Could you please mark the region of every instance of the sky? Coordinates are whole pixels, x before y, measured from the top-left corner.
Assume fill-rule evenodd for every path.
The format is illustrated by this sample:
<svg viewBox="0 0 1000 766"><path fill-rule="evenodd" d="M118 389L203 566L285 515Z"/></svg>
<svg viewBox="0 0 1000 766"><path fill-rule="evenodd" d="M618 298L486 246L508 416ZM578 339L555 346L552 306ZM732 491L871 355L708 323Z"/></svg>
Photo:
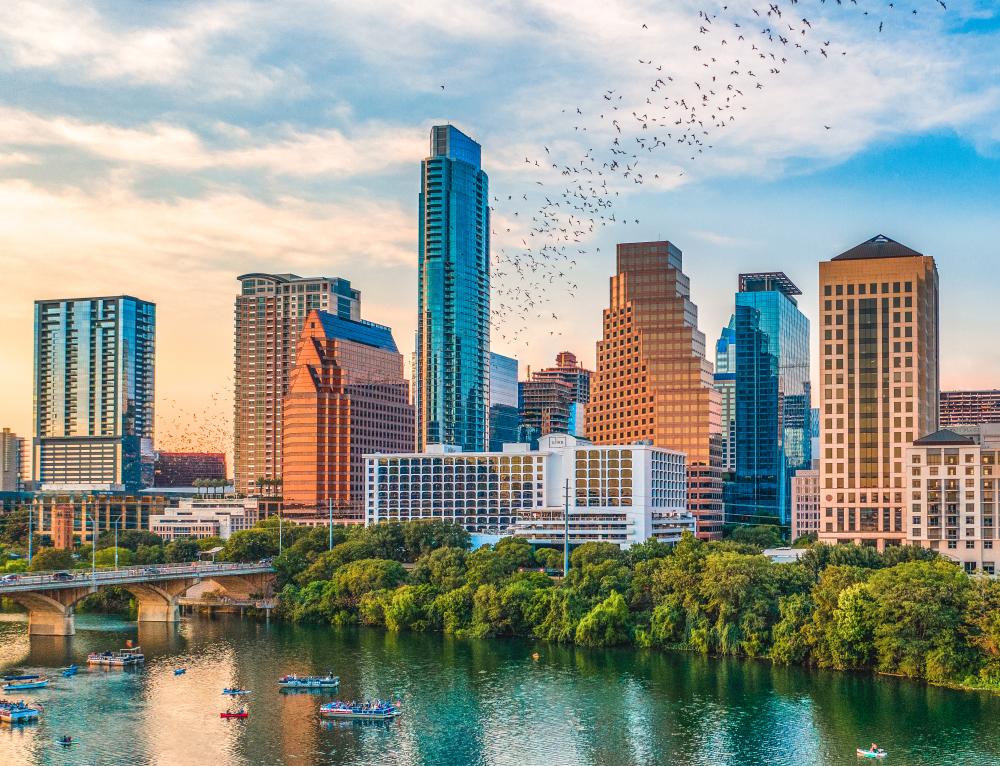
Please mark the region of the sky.
<svg viewBox="0 0 1000 766"><path fill-rule="evenodd" d="M0 425L31 436L33 300L127 293L157 303L157 447L225 449L232 407L233 309L238 274L257 271L345 277L361 290L363 317L390 325L407 358L415 330L419 167L432 125L451 122L481 143L494 209L492 252L514 258L539 195L558 183L558 172L541 172L524 158L567 162L616 135L603 116L608 91L623 97L623 108L643 109L653 71L670 77L677 98L698 99L707 55L758 57L761 27L800 19L765 19L768 3L629 0L486 0L463 2L180 0L4 0L0 13ZM1000 7L994 2L917 0L839 4L800 0L793 12L810 18L810 33L831 55L791 51L777 74L759 76L763 88L747 87L736 119L694 160L679 146L642 160L648 183L616 185L616 223L582 235L573 272L545 288L545 317L507 318L493 329L493 350L517 357L523 367L548 364L565 348L592 366L617 242L668 239L682 249L701 328L712 345L730 314L740 271L782 270L804 291L799 305L815 321L818 263L880 233L937 259L942 295L942 387L1000 388L998 273L1000 258ZM501 268L497 291L516 287L518 276Z"/></svg>

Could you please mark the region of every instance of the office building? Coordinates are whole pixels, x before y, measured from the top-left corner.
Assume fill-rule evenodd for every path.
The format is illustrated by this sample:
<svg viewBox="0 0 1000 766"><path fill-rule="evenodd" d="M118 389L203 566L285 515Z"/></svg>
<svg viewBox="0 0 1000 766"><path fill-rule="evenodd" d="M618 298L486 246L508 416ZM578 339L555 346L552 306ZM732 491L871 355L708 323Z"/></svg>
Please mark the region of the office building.
<svg viewBox="0 0 1000 766"><path fill-rule="evenodd" d="M491 352L490 357L489 414L489 451L502 451L502 444L518 442L521 422L519 407L518 360Z"/></svg>
<svg viewBox="0 0 1000 766"><path fill-rule="evenodd" d="M942 555L961 564L968 573L980 572L990 575L996 575L998 500L997 484L1000 473L1000 424L987 423L976 426L959 426L954 429L943 429L916 439L906 451L907 503L908 525L906 539L908 543L936 550Z"/></svg>
<svg viewBox="0 0 1000 766"><path fill-rule="evenodd" d="M721 401L721 419L722 423L721 456L722 468L728 474L735 472L736 390L736 333L735 314L730 317L728 325L724 328L716 344L714 384L720 395Z"/></svg>
<svg viewBox="0 0 1000 766"><path fill-rule="evenodd" d="M159 536L168 543L178 539L201 539L215 537L228 540L233 533L250 529L259 519L258 499L248 497L232 499L181 499L176 506L165 507L161 513L151 515L149 519L149 531Z"/></svg>
<svg viewBox="0 0 1000 766"><path fill-rule="evenodd" d="M720 537L723 521L721 447L721 398L713 383L713 365L706 357L706 339L697 327L697 308L691 300L689 279L682 271L682 252L670 242L618 244L616 275L610 279L610 305L603 313L603 339L597 343L597 369L593 379L586 418L588 437L596 444L631 444L642 441L686 454L688 463L688 508L697 517L699 537Z"/></svg>
<svg viewBox="0 0 1000 766"><path fill-rule="evenodd" d="M361 293L345 279L321 277L304 278L294 274L251 273L240 276L240 293L235 299L234 434L234 461L235 485L238 492L252 494L260 493L259 479L275 482L282 477L282 407L290 373L295 364L296 346L307 314L313 310L322 310L349 320L360 320Z"/></svg>
<svg viewBox="0 0 1000 766"><path fill-rule="evenodd" d="M566 433L583 438L586 426L585 419L586 406L590 398L591 372L583 367L572 352L564 351L557 355L555 366L532 371L528 369L528 379L519 384L519 402L522 420L522 439L536 444L539 437L551 433Z"/></svg>
<svg viewBox="0 0 1000 766"><path fill-rule="evenodd" d="M370 322L346 319L322 310L309 313L303 328L284 403L283 452L283 485L284 515L294 517L326 516L331 508L339 521L362 523L364 503L364 454L372 452L412 452L414 445L414 415L403 370L403 359L388 327Z"/></svg>
<svg viewBox="0 0 1000 766"><path fill-rule="evenodd" d="M151 485L153 468L155 304L127 296L35 301L33 481L36 488L58 490L135 490Z"/></svg>
<svg viewBox="0 0 1000 766"><path fill-rule="evenodd" d="M176 452L158 451L155 457L153 486L160 488L193 487L196 480L222 481L227 479L226 473L226 458L224 453L190 452Z"/></svg>
<svg viewBox="0 0 1000 766"><path fill-rule="evenodd" d="M686 474L683 454L646 445L598 446L562 433L541 437L537 451L524 444L507 444L502 452L466 453L459 448L433 444L426 452L407 455L368 455L367 523L432 519L461 524L472 533L514 534L545 545L562 542L567 481L569 492L571 545L591 541L613 542L626 547L654 536L672 542L686 529L694 532L694 518L686 512Z"/></svg>
<svg viewBox="0 0 1000 766"><path fill-rule="evenodd" d="M81 543L89 543L93 540L95 527L97 536L106 531L114 530L117 525L119 532L126 530L148 530L150 516L162 513L168 502L162 495L134 494L119 492L92 492L74 493L44 492L36 494L32 500L32 506L37 533L53 542L59 542L61 547L68 548Z"/></svg>
<svg viewBox="0 0 1000 766"><path fill-rule="evenodd" d="M3 428L0 432L0 492L22 492L24 487L25 443L24 438L18 436L8 428Z"/></svg>
<svg viewBox="0 0 1000 766"><path fill-rule="evenodd" d="M811 403L809 345L809 321L799 309L795 298L802 293L783 272L740 274L735 313L736 347L735 394L736 398L735 451L735 470L733 481L727 485L725 500L727 522L738 524L768 523L791 527L791 478L797 470L809 468L811 461Z"/></svg>
<svg viewBox="0 0 1000 766"><path fill-rule="evenodd" d="M819 468L799 469L791 479L791 540L793 541L804 535L811 534L818 535L820 528L819 493Z"/></svg>
<svg viewBox="0 0 1000 766"><path fill-rule="evenodd" d="M968 391L941 391L940 396L940 406L939 425L943 429L969 425L973 426L988 423L1000 423L1000 389Z"/></svg>
<svg viewBox="0 0 1000 766"><path fill-rule="evenodd" d="M434 443L458 445L467 451L484 451L488 445L488 429L490 328L489 215L488 178L481 168L481 148L476 142L449 124L431 128L430 155L421 163L421 189L419 198L418 269L418 308L415 369L414 374L418 450Z"/></svg>
<svg viewBox="0 0 1000 766"><path fill-rule="evenodd" d="M939 394L939 312L938 273L933 259L880 235L820 264L820 297L821 519L820 540L831 543L852 542L883 547L905 542L907 522L905 452L917 437L937 431Z"/></svg>

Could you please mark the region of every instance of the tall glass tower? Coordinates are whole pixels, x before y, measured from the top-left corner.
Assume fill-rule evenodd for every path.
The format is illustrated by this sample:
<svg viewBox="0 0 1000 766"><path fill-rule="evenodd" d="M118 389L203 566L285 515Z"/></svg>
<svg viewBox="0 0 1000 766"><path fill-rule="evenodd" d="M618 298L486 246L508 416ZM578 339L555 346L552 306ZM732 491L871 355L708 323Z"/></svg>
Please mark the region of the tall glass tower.
<svg viewBox="0 0 1000 766"><path fill-rule="evenodd" d="M735 423L736 349L735 315L732 315L728 324L723 330L716 344L714 383L722 398L722 463L725 471L731 473L735 468Z"/></svg>
<svg viewBox="0 0 1000 766"><path fill-rule="evenodd" d="M802 293L783 272L741 274L735 312L736 358L735 479L726 490L726 518L731 523L767 523L789 525L791 508L791 477L797 470L811 467L811 399L809 357L809 321L799 309L795 297Z"/></svg>
<svg viewBox="0 0 1000 766"><path fill-rule="evenodd" d="M481 168L481 146L451 125L433 126L430 138L430 155L422 162L419 204L418 304L415 385L418 451L430 443L458 444L467 451L484 451L488 445L488 431L490 331L488 178Z"/></svg>
<svg viewBox="0 0 1000 766"><path fill-rule="evenodd" d="M155 304L127 296L35 301L33 480L42 489L80 490L137 490L153 483Z"/></svg>

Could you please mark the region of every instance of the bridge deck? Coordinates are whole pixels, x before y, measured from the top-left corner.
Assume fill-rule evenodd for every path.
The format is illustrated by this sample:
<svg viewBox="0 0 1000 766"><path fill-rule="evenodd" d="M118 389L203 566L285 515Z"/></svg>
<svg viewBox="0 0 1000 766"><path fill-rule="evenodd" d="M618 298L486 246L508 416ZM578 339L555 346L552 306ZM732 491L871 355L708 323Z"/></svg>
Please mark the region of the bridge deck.
<svg viewBox="0 0 1000 766"><path fill-rule="evenodd" d="M226 576L273 573L273 568L270 564L252 563L189 563L178 564L124 567L117 569L71 570L72 579L55 579L55 573L28 573L20 575L15 582L0 582L0 596L14 593L94 586L141 583L192 578L210 578L214 576Z"/></svg>

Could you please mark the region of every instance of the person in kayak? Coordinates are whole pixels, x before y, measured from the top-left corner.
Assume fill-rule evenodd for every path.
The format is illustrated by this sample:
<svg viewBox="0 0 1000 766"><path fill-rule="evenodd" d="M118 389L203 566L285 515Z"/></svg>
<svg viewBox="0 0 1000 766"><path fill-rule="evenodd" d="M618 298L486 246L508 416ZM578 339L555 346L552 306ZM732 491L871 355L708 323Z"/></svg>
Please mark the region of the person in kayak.
<svg viewBox="0 0 1000 766"><path fill-rule="evenodd" d="M875 753L879 751L879 748L877 744L873 742L870 748L870 752Z"/></svg>

